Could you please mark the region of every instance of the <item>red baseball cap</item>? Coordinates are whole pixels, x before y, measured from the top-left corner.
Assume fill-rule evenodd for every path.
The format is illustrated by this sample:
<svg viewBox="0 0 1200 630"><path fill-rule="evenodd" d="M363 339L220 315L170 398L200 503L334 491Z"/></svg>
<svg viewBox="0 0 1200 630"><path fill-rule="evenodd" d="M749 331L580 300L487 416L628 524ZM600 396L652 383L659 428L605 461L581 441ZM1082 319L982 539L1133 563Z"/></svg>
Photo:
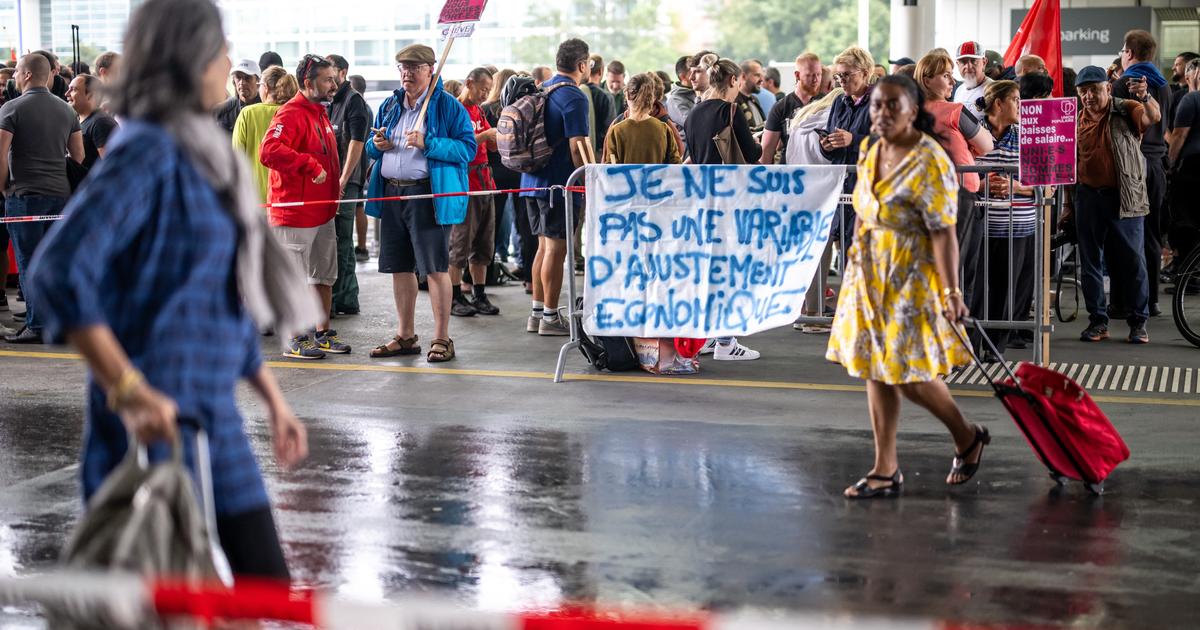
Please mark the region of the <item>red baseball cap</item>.
<svg viewBox="0 0 1200 630"><path fill-rule="evenodd" d="M967 58L972 58L981 59L985 57L984 49L977 41L968 41L963 43L958 47L957 52L956 59Z"/></svg>

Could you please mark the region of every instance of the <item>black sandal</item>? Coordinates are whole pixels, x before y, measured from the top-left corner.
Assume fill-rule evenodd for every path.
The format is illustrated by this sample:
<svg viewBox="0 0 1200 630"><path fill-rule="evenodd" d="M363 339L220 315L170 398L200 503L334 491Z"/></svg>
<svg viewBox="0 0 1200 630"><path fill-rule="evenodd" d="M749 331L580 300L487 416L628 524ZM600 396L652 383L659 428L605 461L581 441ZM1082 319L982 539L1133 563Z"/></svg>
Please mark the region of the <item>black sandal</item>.
<svg viewBox="0 0 1200 630"><path fill-rule="evenodd" d="M960 453L956 453L952 465L950 476L963 475L964 477L961 481L955 482L948 481L948 485L961 485L971 480L978 470L982 461L984 447L990 443L990 435L986 427L975 425L975 439L967 449ZM967 463L966 459L974 453L979 448L979 459L973 463Z"/></svg>
<svg viewBox="0 0 1200 630"><path fill-rule="evenodd" d="M386 358L404 355L416 355L421 353L421 346L417 345L418 340L418 336L414 334L411 338L405 339L397 335L390 341L373 349L370 354L370 358ZM390 347L393 342L398 346L394 349Z"/></svg>
<svg viewBox="0 0 1200 630"><path fill-rule="evenodd" d="M857 482L852 488L856 494L843 494L848 499L894 498L899 496L902 490L903 481L902 472L898 469L892 476L868 475ZM868 484L872 481L889 481L891 485L874 488Z"/></svg>

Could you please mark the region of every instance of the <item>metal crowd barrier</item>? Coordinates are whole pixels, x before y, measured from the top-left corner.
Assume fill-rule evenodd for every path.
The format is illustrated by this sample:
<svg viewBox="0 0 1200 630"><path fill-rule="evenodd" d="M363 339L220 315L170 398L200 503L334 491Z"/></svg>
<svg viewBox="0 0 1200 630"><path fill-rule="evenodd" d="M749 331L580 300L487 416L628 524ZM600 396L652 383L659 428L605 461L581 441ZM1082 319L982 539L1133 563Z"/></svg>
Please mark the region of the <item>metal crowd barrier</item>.
<svg viewBox="0 0 1200 630"><path fill-rule="evenodd" d="M1052 217L1061 214L1062 190L1047 198L1040 187L1035 187L1032 205L1037 208L1033 238L1035 246L1032 262L1034 283L1032 313L1013 312L1019 272L1013 263L1017 238L1013 233L1015 222L1011 209L1016 198L1012 191L1019 171L1015 166L974 166L957 167L960 187L967 173L980 174L982 187L974 205L984 210L978 220L983 223L974 242L959 243L960 252L977 253L983 257L977 262L983 267L975 275L980 281L974 290L982 293L981 297L964 296L968 303L982 304L982 313L971 313L985 330L1033 331L1033 362L1043 366L1048 362L1049 336L1053 329L1049 313L1049 264L1051 260L1048 236L1053 228ZM565 195L566 223L568 237L564 277L567 293L566 310L570 328L570 338L560 349L553 382L562 382L568 353L580 347L582 311L574 274L575 244L574 238L575 224L573 196L566 190L580 186L587 166L574 170L564 186L552 187L550 195L561 194ZM992 213L1003 212L1008 216L1007 244L1008 262L1004 312L1001 318L988 318L991 304L988 288L991 266L989 250L988 221ZM818 263L818 271L809 292L817 291L819 314L801 315L795 322L802 324L831 325L833 305L826 305L826 290L831 287L828 273L822 273L823 266ZM838 278L844 277L846 266L845 234L853 234L855 225L846 223L847 210L853 208L850 196L843 193L837 218L839 242L830 239L828 247L836 252ZM1007 177L1009 194L1005 197L992 197L987 180L992 173ZM960 286L964 286L963 268L969 263L960 257ZM854 173L857 167L849 165L848 172Z"/></svg>

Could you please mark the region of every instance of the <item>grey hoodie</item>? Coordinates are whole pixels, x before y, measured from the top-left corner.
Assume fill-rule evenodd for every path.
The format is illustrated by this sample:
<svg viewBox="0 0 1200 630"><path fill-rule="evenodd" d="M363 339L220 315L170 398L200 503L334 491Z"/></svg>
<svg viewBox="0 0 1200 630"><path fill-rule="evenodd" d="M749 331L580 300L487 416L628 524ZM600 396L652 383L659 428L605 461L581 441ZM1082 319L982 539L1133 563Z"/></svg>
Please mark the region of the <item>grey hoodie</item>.
<svg viewBox="0 0 1200 630"><path fill-rule="evenodd" d="M697 96L692 88L675 83L666 97L666 108L669 117L682 134L685 122L692 109L698 102Z"/></svg>

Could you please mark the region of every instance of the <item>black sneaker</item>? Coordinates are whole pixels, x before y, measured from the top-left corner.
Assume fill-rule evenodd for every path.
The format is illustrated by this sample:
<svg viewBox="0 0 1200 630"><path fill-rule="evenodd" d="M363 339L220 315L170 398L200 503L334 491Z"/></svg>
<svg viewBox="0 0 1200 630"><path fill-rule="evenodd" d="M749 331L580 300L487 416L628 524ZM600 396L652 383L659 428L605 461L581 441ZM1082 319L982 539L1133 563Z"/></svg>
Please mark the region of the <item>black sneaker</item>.
<svg viewBox="0 0 1200 630"><path fill-rule="evenodd" d="M1149 313L1150 317L1158 317L1162 315L1162 312L1157 302L1149 304Z"/></svg>
<svg viewBox="0 0 1200 630"><path fill-rule="evenodd" d="M1081 334L1080 339L1085 342L1098 342L1110 337L1107 325L1093 323L1086 328Z"/></svg>
<svg viewBox="0 0 1200 630"><path fill-rule="evenodd" d="M1149 343L1149 337L1144 324L1139 324L1137 325L1131 325L1131 328L1128 340L1131 344L1143 345Z"/></svg>
<svg viewBox="0 0 1200 630"><path fill-rule="evenodd" d="M355 257L357 262L362 263L368 262L370 257L369 252L366 247L356 247L354 251Z"/></svg>
<svg viewBox="0 0 1200 630"><path fill-rule="evenodd" d="M454 297L452 300L451 314L460 317L468 317L476 315L477 311L475 307L469 302L465 296L460 294Z"/></svg>
<svg viewBox="0 0 1200 630"><path fill-rule="evenodd" d="M471 301L471 306L475 309L478 314L483 315L491 316L500 314L500 309L491 303L486 294L476 294Z"/></svg>

